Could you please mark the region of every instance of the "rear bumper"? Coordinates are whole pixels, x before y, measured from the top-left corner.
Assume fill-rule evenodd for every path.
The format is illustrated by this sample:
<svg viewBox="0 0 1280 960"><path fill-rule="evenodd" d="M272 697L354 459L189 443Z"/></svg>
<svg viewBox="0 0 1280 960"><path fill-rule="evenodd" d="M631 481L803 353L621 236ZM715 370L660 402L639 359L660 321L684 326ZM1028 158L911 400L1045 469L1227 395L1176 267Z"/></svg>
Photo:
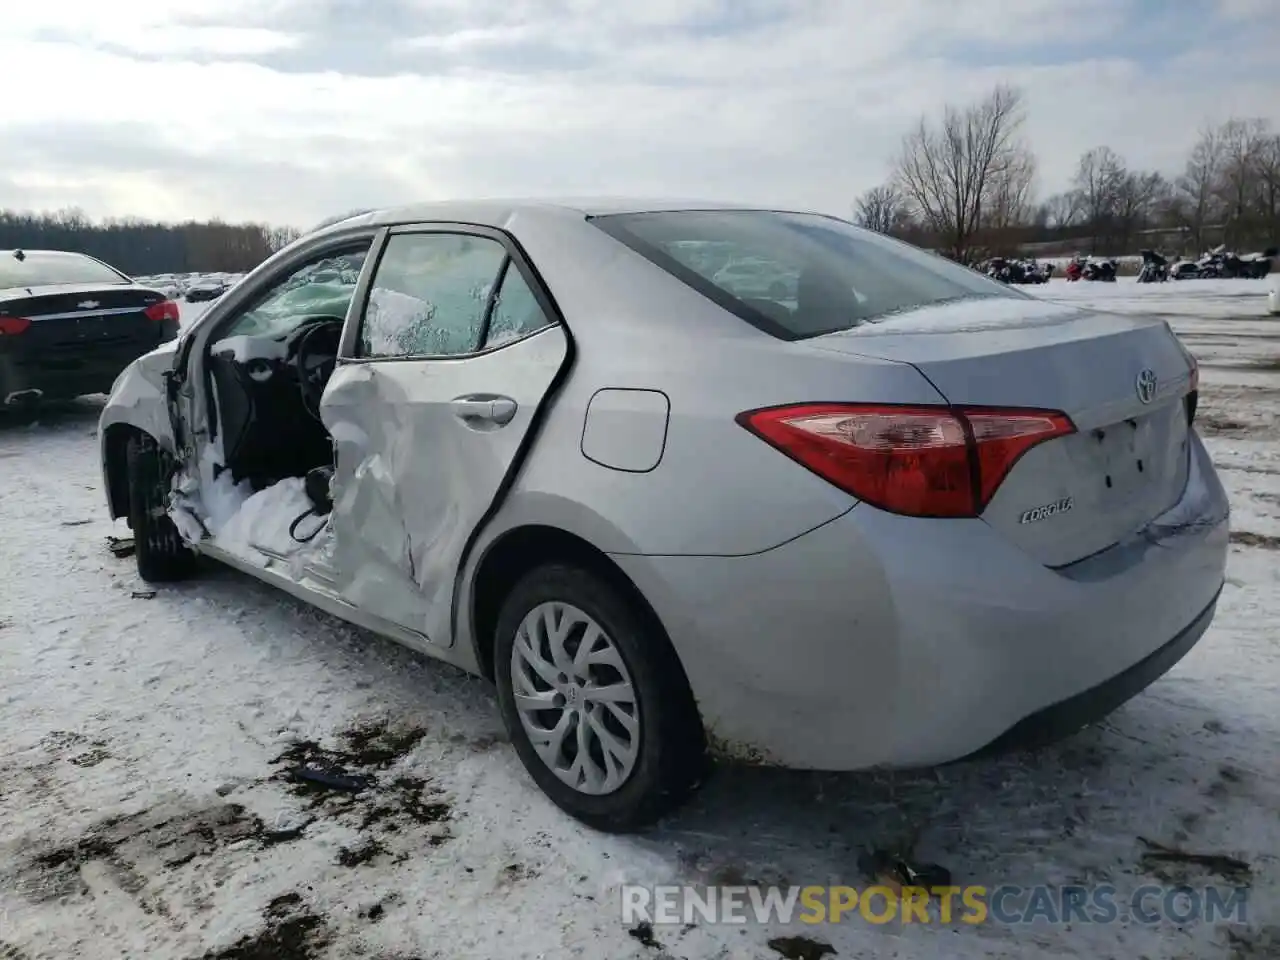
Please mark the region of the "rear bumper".
<svg viewBox="0 0 1280 960"><path fill-rule="evenodd" d="M88 345L83 349L50 351L35 349L23 349L17 344L6 345L8 349L0 350L0 407L37 400L62 400L93 393L107 393L120 373L137 358L176 336L176 327L171 330L166 329L159 340L148 343L113 344L108 347Z"/></svg>
<svg viewBox="0 0 1280 960"><path fill-rule="evenodd" d="M915 520L886 514L864 505L777 549L746 557L614 557L654 605L681 657L712 741L729 755L796 767L833 770L925 766L961 759L993 744L1005 746L1037 731L1057 735L1112 710L1170 668L1201 636L1211 621L1226 569L1228 501L1203 445L1195 438L1187 487L1178 505L1127 541L1071 567L1051 571L1023 554L981 520Z"/></svg>
<svg viewBox="0 0 1280 960"><path fill-rule="evenodd" d="M1194 621L1168 643L1125 671L1083 692L1038 711L1022 720L990 743L971 754L971 758L994 755L1012 750L1030 748L1053 742L1103 718L1141 692L1173 668L1195 645L1207 630L1214 617L1221 587L1212 602Z"/></svg>

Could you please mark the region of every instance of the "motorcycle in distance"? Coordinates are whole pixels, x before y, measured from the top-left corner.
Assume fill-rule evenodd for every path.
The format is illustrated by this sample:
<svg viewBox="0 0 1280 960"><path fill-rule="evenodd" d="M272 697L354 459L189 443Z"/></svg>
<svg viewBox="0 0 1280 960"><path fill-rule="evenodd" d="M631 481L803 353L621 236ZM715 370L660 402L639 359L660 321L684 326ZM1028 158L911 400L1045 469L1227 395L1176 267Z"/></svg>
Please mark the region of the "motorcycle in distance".
<svg viewBox="0 0 1280 960"><path fill-rule="evenodd" d="M1066 275L1069 281L1080 280L1106 282L1115 282L1117 273L1117 265L1114 260L1102 258L1085 258L1077 256L1068 264Z"/></svg>
<svg viewBox="0 0 1280 960"><path fill-rule="evenodd" d="M1273 258L1277 256L1278 250L1274 246L1261 252L1242 256L1226 250L1225 246L1220 246L1206 253L1197 263L1197 277L1202 278L1229 279L1263 279L1271 272Z"/></svg>
<svg viewBox="0 0 1280 960"><path fill-rule="evenodd" d="M1003 257L994 257L986 262L985 272L987 276L1008 284L1046 284L1052 276L1053 268L1052 264L1043 264L1029 260L1010 260Z"/></svg>
<svg viewBox="0 0 1280 960"><path fill-rule="evenodd" d="M1168 259L1154 250L1145 249L1141 251L1143 265L1137 277L1137 283L1166 282L1169 278L1169 263Z"/></svg>

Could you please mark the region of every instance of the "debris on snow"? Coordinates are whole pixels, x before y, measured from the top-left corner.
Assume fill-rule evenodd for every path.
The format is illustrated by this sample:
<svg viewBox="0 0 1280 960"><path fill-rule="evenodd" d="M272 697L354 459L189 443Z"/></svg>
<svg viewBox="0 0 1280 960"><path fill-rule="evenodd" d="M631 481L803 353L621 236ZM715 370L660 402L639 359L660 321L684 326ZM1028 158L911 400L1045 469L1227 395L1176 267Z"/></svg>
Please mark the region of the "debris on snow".
<svg viewBox="0 0 1280 960"><path fill-rule="evenodd" d="M822 960L827 956L834 956L838 953L830 944L806 937L794 936L774 938L768 941L767 946L787 960Z"/></svg>
<svg viewBox="0 0 1280 960"><path fill-rule="evenodd" d="M868 880L888 887L900 895L905 887L923 888L927 890L951 886L952 878L949 869L937 864L916 861L911 858L880 849L859 857L858 864Z"/></svg>
<svg viewBox="0 0 1280 960"><path fill-rule="evenodd" d="M1246 862L1238 858L1226 855L1188 852L1161 844L1143 837L1138 837L1139 841L1148 848L1141 856L1143 868L1147 869L1164 864L1181 864L1198 866L1231 882L1248 882L1252 874L1251 866Z"/></svg>
<svg viewBox="0 0 1280 960"><path fill-rule="evenodd" d="M108 548L112 554L118 558L126 558L132 556L135 552L135 542L133 537L121 537L109 536L107 538Z"/></svg>
<svg viewBox="0 0 1280 960"><path fill-rule="evenodd" d="M290 771L291 776L296 780L320 786L327 789L347 791L357 793L367 789L371 784L369 778L361 776L352 776L338 769L330 770L317 769L309 767L300 767Z"/></svg>
<svg viewBox="0 0 1280 960"><path fill-rule="evenodd" d="M657 949L661 949L663 944L655 938L652 925L646 921L642 921L634 927L628 930L628 935L646 947Z"/></svg>

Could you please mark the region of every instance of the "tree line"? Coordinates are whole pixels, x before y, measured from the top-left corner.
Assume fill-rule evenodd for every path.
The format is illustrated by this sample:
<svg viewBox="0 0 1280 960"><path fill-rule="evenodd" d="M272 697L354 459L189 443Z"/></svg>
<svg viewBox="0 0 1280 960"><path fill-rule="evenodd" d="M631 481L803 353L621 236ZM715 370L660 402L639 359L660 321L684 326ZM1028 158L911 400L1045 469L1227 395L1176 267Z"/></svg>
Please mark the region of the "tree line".
<svg viewBox="0 0 1280 960"><path fill-rule="evenodd" d="M1059 247L1112 255L1128 255L1148 247L1178 254L1197 254L1220 243L1242 252L1280 243L1280 137L1265 120L1233 118L1203 127L1180 172L1135 169L1107 145L1088 149L1079 159L1069 190L1040 199L1035 196L1036 157L1025 137L1025 96L1018 88L1000 84L979 102L946 106L938 117L922 117L904 137L886 181L857 198L853 215L861 225L932 248L962 262L973 263L988 256Z"/></svg>
<svg viewBox="0 0 1280 960"><path fill-rule="evenodd" d="M0 210L0 249L48 249L74 251L91 255L134 277L168 273L211 272L242 272L251 269L298 236L297 230L254 223L231 224L218 221L167 223L131 218L91 221L81 210L72 209L48 213L35 213Z"/></svg>

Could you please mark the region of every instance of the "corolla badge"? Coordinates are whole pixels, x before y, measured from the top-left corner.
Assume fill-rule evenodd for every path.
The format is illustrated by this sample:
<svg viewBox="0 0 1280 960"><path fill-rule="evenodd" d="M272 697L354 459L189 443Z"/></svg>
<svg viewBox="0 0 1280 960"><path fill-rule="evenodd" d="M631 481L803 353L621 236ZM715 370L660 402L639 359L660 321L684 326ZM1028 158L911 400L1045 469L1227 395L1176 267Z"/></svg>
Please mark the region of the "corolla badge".
<svg viewBox="0 0 1280 960"><path fill-rule="evenodd" d="M86 310L94 309L100 306L100 302L95 300L87 300L77 304L77 309Z"/></svg>
<svg viewBox="0 0 1280 960"><path fill-rule="evenodd" d="M1057 501L1041 505L1023 512L1018 519L1019 524L1034 523L1072 510L1074 502L1072 497L1066 497Z"/></svg>
<svg viewBox="0 0 1280 960"><path fill-rule="evenodd" d="M1148 368L1142 370L1136 377L1136 390L1139 400L1144 404L1150 404L1156 395L1158 380L1156 373Z"/></svg>

